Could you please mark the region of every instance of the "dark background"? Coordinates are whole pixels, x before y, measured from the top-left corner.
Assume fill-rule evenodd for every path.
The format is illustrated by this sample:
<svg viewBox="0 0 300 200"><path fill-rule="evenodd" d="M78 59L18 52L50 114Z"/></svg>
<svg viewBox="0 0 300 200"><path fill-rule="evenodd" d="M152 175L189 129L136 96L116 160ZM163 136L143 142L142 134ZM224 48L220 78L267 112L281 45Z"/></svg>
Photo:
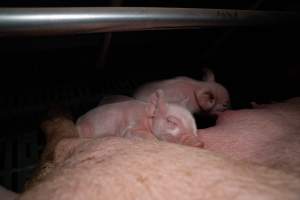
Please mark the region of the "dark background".
<svg viewBox="0 0 300 200"><path fill-rule="evenodd" d="M234 109L249 107L249 102L267 103L273 101L277 101L300 95L299 87L300 83L299 49L300 43L298 24L289 27L227 28L135 32L125 32L113 33L110 44L104 57L103 44L107 34L94 34L42 37L12 37L0 38L0 121L2 129L0 135L0 184L16 191L22 191L24 182L32 173L44 144L44 138L38 127L51 105L58 104L70 111L76 117L97 105L102 96L110 94L125 94L130 95L135 88L145 82L159 79L170 78L179 75L186 75L200 80L202 76L201 67L210 67L214 72L218 81L228 88L232 98L232 105ZM300 5L297 1L247 0L242 1L226 0L169 0L161 1L123 0L121 6L150 6L173 7L215 8L299 11ZM63 1L37 0L33 1L19 0L1 0L0 7L61 6L101 6L118 5L110 1L85 1L73 0Z"/></svg>

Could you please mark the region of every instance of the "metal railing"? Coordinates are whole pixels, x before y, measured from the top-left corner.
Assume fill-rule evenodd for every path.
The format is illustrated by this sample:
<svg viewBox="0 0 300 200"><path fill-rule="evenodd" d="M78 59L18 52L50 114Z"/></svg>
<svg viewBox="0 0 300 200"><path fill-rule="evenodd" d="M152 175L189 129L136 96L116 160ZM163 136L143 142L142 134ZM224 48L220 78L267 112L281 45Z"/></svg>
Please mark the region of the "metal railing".
<svg viewBox="0 0 300 200"><path fill-rule="evenodd" d="M87 33L106 32L129 31L154 30L171 29L203 28L212 27L223 27L232 26L236 27L243 26L260 26L286 24L290 24L294 25L299 24L299 14L292 12L262 11L240 10L214 9L178 8L162 8L140 7L73 7L53 8L0 8L0 36L15 35L57 35L68 34Z"/></svg>

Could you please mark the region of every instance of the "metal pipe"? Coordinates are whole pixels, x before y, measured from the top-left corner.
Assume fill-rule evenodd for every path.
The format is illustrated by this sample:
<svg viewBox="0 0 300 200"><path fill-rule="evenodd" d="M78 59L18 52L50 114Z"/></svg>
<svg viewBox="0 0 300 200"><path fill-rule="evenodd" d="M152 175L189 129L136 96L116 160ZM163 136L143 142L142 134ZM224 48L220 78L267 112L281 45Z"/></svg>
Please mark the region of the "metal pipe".
<svg viewBox="0 0 300 200"><path fill-rule="evenodd" d="M273 25L290 22L294 24L300 21L298 13L287 12L265 11L235 10L212 9L176 8L161 8L139 7L61 7L59 8L0 8L0 36L11 35L50 35L71 34L82 33L105 32L128 31L154 30L159 29L174 29L212 27L237 26L250 26Z"/></svg>

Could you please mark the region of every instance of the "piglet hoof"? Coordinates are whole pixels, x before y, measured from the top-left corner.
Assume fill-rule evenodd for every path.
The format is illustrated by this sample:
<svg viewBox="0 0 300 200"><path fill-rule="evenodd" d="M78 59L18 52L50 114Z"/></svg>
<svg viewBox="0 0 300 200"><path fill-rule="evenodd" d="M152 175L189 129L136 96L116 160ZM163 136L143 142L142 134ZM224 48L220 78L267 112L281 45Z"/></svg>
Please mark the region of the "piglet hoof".
<svg viewBox="0 0 300 200"><path fill-rule="evenodd" d="M198 140L200 139L196 136L185 135L181 137L181 144L183 144L189 146L200 148L204 148L204 143L202 141Z"/></svg>

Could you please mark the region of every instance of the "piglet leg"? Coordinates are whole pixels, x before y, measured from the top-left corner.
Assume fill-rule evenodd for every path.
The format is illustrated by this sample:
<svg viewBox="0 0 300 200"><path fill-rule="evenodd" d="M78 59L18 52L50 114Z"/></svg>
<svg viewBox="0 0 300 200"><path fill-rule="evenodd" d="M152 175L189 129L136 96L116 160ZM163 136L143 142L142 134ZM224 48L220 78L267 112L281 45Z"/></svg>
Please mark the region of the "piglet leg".
<svg viewBox="0 0 300 200"><path fill-rule="evenodd" d="M204 147L204 143L200 140L200 138L191 134L182 134L174 136L175 135L165 134L164 136L160 138L161 140L173 143L175 143L190 146L195 147L202 148Z"/></svg>
<svg viewBox="0 0 300 200"><path fill-rule="evenodd" d="M126 138L143 139L157 140L157 139L151 132L143 130L137 129L130 129L126 130L122 136Z"/></svg>
<svg viewBox="0 0 300 200"><path fill-rule="evenodd" d="M180 138L179 140L181 144L189 146L202 148L204 147L204 143L201 141L200 141L199 137L189 134L183 134Z"/></svg>

